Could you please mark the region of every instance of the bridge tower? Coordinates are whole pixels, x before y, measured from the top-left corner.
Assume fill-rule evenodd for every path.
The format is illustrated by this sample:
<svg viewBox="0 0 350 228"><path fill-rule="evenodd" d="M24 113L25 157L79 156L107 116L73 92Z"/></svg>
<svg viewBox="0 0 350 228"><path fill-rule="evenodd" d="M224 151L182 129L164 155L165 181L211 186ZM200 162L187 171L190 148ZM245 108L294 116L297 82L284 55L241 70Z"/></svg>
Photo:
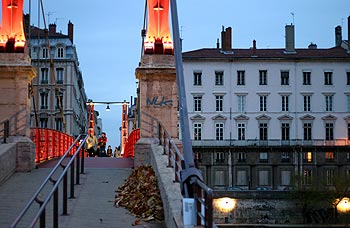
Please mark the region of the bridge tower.
<svg viewBox="0 0 350 228"><path fill-rule="evenodd" d="M25 44L25 35L23 31L23 0L2 0L2 24L0 27L0 111L0 121L9 120L9 135L13 141L17 142L22 140L23 149L17 145L17 171L34 169L35 151L34 144L29 140L30 132L29 122L30 112L30 92L29 90L32 79L36 76L36 70L31 66L31 62ZM11 137L13 136L22 136L20 137Z"/></svg>
<svg viewBox="0 0 350 228"><path fill-rule="evenodd" d="M147 31L142 30L143 40L143 54L139 66L135 71L136 77L139 81L139 92L138 96L139 108L138 112L140 121L141 137L137 144L147 143L146 141L158 136L151 126L144 123L148 118L146 114L150 115L158 119L168 131L172 138L178 138L178 93L176 79L176 75L175 60L173 54L173 46L170 32L169 17L169 0L147 0L147 8L148 22ZM141 154L135 154L135 164L137 167L138 155Z"/></svg>

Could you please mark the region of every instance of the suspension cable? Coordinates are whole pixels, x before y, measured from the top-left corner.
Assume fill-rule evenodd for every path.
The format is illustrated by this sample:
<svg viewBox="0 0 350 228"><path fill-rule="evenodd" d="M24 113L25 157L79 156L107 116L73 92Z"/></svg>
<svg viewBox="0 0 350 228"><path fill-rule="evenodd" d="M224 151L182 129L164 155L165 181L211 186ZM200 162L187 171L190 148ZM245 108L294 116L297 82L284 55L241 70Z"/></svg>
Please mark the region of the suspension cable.
<svg viewBox="0 0 350 228"><path fill-rule="evenodd" d="M47 44L49 57L50 57L50 75L52 78L55 84L55 93L58 103L62 119L64 130L65 133L67 133L66 124L63 107L62 106L62 101L59 93L60 91L58 85L57 87L56 78L56 74L54 68L54 64L52 56L52 52L50 46L50 41L48 35L49 35L46 22L44 10L43 2L44 1L40 0L41 11L42 13L44 25L45 36Z"/></svg>

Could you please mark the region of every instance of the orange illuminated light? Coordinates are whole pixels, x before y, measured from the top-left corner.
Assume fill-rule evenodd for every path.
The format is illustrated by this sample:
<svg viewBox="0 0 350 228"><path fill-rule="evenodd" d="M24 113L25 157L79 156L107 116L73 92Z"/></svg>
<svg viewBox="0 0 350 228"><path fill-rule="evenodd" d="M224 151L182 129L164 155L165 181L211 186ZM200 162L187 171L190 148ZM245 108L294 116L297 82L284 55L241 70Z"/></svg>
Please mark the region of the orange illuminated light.
<svg viewBox="0 0 350 228"><path fill-rule="evenodd" d="M173 54L173 45L170 33L169 16L169 0L147 0L148 10L148 23L147 32L144 44L145 54Z"/></svg>
<svg viewBox="0 0 350 228"><path fill-rule="evenodd" d="M0 52L24 52L25 41L26 41L24 32L23 27L23 0L2 0L2 24L0 28Z"/></svg>

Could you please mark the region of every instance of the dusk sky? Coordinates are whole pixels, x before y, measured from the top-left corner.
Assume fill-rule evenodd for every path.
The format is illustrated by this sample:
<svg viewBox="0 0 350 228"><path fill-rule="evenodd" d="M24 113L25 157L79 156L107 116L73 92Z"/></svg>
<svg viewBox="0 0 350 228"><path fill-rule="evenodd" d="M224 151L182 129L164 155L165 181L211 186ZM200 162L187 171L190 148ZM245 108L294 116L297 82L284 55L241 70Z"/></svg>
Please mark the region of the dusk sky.
<svg viewBox="0 0 350 228"><path fill-rule="evenodd" d="M350 14L350 0L246 0L242 1L234 0L177 0L180 31L183 41L183 52L203 48L214 48L222 30L222 26L232 27L232 48L251 48L254 38L257 42L257 48L283 48L285 44L284 30L285 25L293 23L295 27L295 48L306 48L311 42L317 44L319 48L329 48L335 45L334 28L341 24L343 39L347 39L347 18ZM54 1L43 0L46 20L49 23L57 23L57 30L67 35L67 26L69 19L74 25L74 42L76 46L87 95L90 100L107 102L129 100L131 96L136 97L136 87L135 70L140 60L141 46L141 30L143 26L145 0L106 0L102 1L92 0L64 0ZM119 128L121 124L121 106L111 106L111 112L105 112L105 106L97 105L94 110L98 110L103 121L103 128L109 140L107 144L113 147L120 145ZM32 0L31 5L31 24L38 27L38 0ZM29 1L25 0L25 13L29 12ZM43 20L41 19L39 27L44 28Z"/></svg>

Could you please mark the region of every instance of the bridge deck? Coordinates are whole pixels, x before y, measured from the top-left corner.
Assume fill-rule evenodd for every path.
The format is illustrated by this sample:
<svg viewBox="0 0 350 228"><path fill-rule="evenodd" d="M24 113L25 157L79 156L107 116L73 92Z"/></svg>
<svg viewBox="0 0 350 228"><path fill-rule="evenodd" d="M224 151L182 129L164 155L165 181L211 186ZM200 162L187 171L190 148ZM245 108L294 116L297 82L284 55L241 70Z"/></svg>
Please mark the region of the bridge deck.
<svg viewBox="0 0 350 228"><path fill-rule="evenodd" d="M85 163L85 174L80 176L80 185L76 186L75 191L75 199L68 199L68 216L60 216L59 221L59 227L132 227L136 219L125 208L117 208L113 206L116 187L123 185L124 180L130 175L133 162L131 159L116 158L86 158ZM12 223L16 216L22 209L48 174L55 161L51 161L40 165L39 168L27 173L16 173L8 180L0 186L0 221L1 227L7 227ZM46 212L47 216L46 227L52 227L52 202ZM150 223L142 222L141 227L147 227L158 228L165 227L164 223L148 222ZM60 199L59 204L59 213L62 214L62 202ZM59 199L62 197L62 188L60 188ZM44 188L44 194L49 191ZM30 219L25 217L24 222ZM26 225L20 225L17 227L23 227ZM30 211L30 214L35 213Z"/></svg>

